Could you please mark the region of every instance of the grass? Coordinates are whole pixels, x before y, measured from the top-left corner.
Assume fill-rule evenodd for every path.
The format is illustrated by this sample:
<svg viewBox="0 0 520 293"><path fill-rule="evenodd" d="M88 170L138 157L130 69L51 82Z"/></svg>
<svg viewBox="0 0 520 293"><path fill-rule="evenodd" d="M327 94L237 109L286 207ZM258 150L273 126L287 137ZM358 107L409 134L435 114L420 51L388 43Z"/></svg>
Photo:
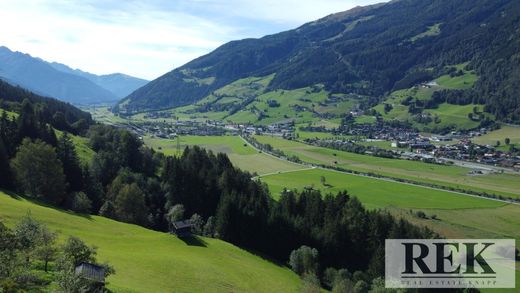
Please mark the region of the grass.
<svg viewBox="0 0 520 293"><path fill-rule="evenodd" d="M492 208L504 206L504 203L481 198L476 198L440 190L436 190L427 188L366 177L347 174L330 170L318 169L305 170L262 176L261 180L268 184L273 196L277 197L280 192L285 188L292 189L301 189L311 186L324 192L336 193L342 190L348 190L349 193L359 198L366 207L371 208L380 208L392 206L400 208L411 209L454 209L477 208ZM321 184L320 179L323 175L330 187Z"/></svg>
<svg viewBox="0 0 520 293"><path fill-rule="evenodd" d="M478 127L480 123L479 121L473 121L468 118L468 114L473 112L474 105L471 104L462 106L460 105L453 105L444 103L440 105L437 109L431 109L424 111L439 117L441 121L439 124L431 123L429 124L435 125L439 127L443 127L447 126L452 125L459 129L472 129ZM482 106L476 106L479 108L482 110Z"/></svg>
<svg viewBox="0 0 520 293"><path fill-rule="evenodd" d="M444 75L436 79L437 83L442 87L448 89L467 89L471 88L476 81L477 81L478 77L475 73L471 72L465 72L465 74L458 76L451 77L450 75Z"/></svg>
<svg viewBox="0 0 520 293"><path fill-rule="evenodd" d="M424 32L419 34L411 38L410 39L411 42L414 42L420 39L427 37L439 35L441 33L440 26L443 23L438 23L436 24L428 27L428 29Z"/></svg>
<svg viewBox="0 0 520 293"><path fill-rule="evenodd" d="M505 143L505 138L510 138L510 144L514 144L516 147L520 146L520 127L504 125L499 129L494 131L489 132L482 136L472 139L473 142L478 144L485 145L490 145L494 146L498 140L500 141L502 148L508 149L509 148Z"/></svg>
<svg viewBox="0 0 520 293"><path fill-rule="evenodd" d="M247 155L255 154L256 152L252 147L248 145L238 136L180 136L180 150L183 151L186 146L190 146L197 145L208 150L210 150L216 153ZM177 139L169 139L153 138L145 135L144 140L145 144L157 150L160 146L162 152L168 155L177 155Z"/></svg>
<svg viewBox="0 0 520 293"><path fill-rule="evenodd" d="M520 196L520 176L509 174L493 174L477 176L468 176L470 169L457 166L450 166L431 164L415 161L382 158L346 152L304 144L299 142L291 141L276 137L264 136L256 136L255 138L262 143L267 143L289 155L296 155L302 160L311 163L338 166L348 169L365 172L371 172L382 175L418 181L428 183L432 183L450 187L455 187L482 192L494 193L519 198Z"/></svg>
<svg viewBox="0 0 520 293"><path fill-rule="evenodd" d="M256 151L253 147L246 143L239 136L181 136L180 140L181 152L187 146L197 145L215 153L226 153L234 165L239 168L253 173L264 174L276 172L280 172L302 169L300 165L277 159L269 155ZM144 137L145 144L167 155L177 155L177 144L176 140L161 139L159 138Z"/></svg>
<svg viewBox="0 0 520 293"><path fill-rule="evenodd" d="M15 198L0 192L0 220L11 227L29 210L34 218L46 224L53 230L59 231L62 239L67 236L72 235L79 237L91 245L98 246L99 261L108 261L116 268L116 274L108 278L108 288L114 292L282 292L297 292L300 285L299 278L287 268L279 266L228 243L216 239L200 238L200 245L191 245L169 234L148 230L138 226L122 223L96 216L87 217L43 206L19 197Z"/></svg>
<svg viewBox="0 0 520 293"><path fill-rule="evenodd" d="M81 163L84 165L89 164L92 160L95 154L94 150L91 149L88 143L88 138L79 136L70 135L71 138L75 146L75 148Z"/></svg>
<svg viewBox="0 0 520 293"><path fill-rule="evenodd" d="M83 165L85 165L89 164L92 160L95 154L94 150L91 149L88 143L88 138L74 135L69 133L69 137L70 137L75 147L76 152L80 161ZM58 138L62 136L63 132L55 129L56 134Z"/></svg>
<svg viewBox="0 0 520 293"><path fill-rule="evenodd" d="M8 115L6 116L10 119L19 117L18 116L18 113L5 110L5 109L0 108L0 116L2 116L4 112Z"/></svg>
<svg viewBox="0 0 520 293"><path fill-rule="evenodd" d="M110 111L110 107L106 106L89 106L87 107L80 107L82 110L91 113L93 119L99 122L112 125L120 123L124 124L128 121L125 119L115 115L111 112Z"/></svg>
<svg viewBox="0 0 520 293"><path fill-rule="evenodd" d="M511 204L494 208L460 209L456 210L438 209L421 210L427 214L428 219L420 219L408 210L396 208L384 208L394 215L405 219L416 225L425 226L450 239L500 239L507 238L516 240L516 247L520 242L520 232L518 220L520 217L520 207ZM518 289L482 289L481 292L518 292ZM516 261L516 278L517 288L520 278L520 262ZM436 219L431 219L432 214L436 216ZM413 213L418 210L412 210Z"/></svg>

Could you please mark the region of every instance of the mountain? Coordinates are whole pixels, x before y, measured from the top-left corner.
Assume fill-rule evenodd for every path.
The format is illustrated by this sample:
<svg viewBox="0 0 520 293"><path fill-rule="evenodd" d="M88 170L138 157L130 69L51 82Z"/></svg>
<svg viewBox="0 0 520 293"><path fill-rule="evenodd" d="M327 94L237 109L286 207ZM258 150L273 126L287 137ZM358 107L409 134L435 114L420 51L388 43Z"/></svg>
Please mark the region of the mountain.
<svg viewBox="0 0 520 293"><path fill-rule="evenodd" d="M146 81L121 74L116 74L100 76L95 75L78 70L74 70L63 64L50 63L30 55L12 51L6 47L0 46L0 78L12 84L21 86L38 94L42 95L55 97L66 102L77 103L91 103L114 102L146 83Z"/></svg>
<svg viewBox="0 0 520 293"><path fill-rule="evenodd" d="M116 111L131 113L190 105L204 98L227 85L244 78L274 76L264 91L289 90L322 84L330 94L355 94L369 96L383 101L393 91L410 87L420 82L432 80L446 74L447 67L463 64L479 77L473 86L456 94L472 97L468 101L485 105L485 110L501 120L516 122L520 121L520 97L516 94L520 89L520 54L517 49L520 45L520 2L511 0L396 0L387 3L357 8L328 16L295 29L261 38L229 42L216 50L162 76L134 92L119 103Z"/></svg>
<svg viewBox="0 0 520 293"><path fill-rule="evenodd" d="M66 65L59 63L53 62L49 64L54 68L62 72L63 72L83 77L87 79L101 87L108 90L113 94L119 99L121 99L127 96L137 89L145 85L149 81L142 79L120 73L117 73L105 75L97 75L77 69L72 69Z"/></svg>

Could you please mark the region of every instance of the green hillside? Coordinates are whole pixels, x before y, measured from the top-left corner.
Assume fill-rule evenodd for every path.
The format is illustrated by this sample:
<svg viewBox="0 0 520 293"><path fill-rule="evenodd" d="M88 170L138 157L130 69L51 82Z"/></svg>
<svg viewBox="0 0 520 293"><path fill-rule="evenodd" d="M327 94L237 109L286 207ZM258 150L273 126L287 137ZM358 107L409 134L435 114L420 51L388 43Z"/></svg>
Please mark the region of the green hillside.
<svg viewBox="0 0 520 293"><path fill-rule="evenodd" d="M397 89L405 89L417 84L437 78L439 84L449 89L463 89L473 97L467 104L479 103L487 105L486 111L503 121L519 121L518 76L518 46L520 39L517 25L519 2L510 0L446 1L393 1L337 13L303 25L295 29L257 39L252 38L230 42L160 77L134 92L119 103L115 110L126 113L168 109L192 105L210 96L218 97L221 89L233 90L232 82L270 76L266 92L289 91L320 85L328 92L334 94L357 94L379 99ZM445 65L466 63L474 72L467 76L460 76L458 67L451 71L446 70ZM247 122L255 116L242 113L236 119Z"/></svg>
<svg viewBox="0 0 520 293"><path fill-rule="evenodd" d="M72 235L79 237L91 245L97 246L100 261L108 261L115 267L117 274L108 278L109 288L115 292L281 292L297 292L299 285L299 278L287 268L279 266L230 244L219 240L200 237L198 243L186 243L171 235L146 229L135 225L125 224L101 217L79 215L41 205L19 197L12 197L0 191L0 220L11 227L29 210L35 219L60 232L61 237Z"/></svg>
<svg viewBox="0 0 520 293"><path fill-rule="evenodd" d="M367 97L357 95L335 94L333 95L320 84L291 90L269 90L268 86L275 75L270 75L263 77L253 77L238 80L217 90L203 99L191 105L173 108L165 111L182 120L196 120L203 121L208 119L215 120L230 121L236 123L249 123L261 125L266 125L294 119L298 123L303 123L324 121L329 124L336 124L330 120L339 119L340 115L349 111L356 105L363 102ZM129 116L135 122L146 120L143 113Z"/></svg>
<svg viewBox="0 0 520 293"><path fill-rule="evenodd" d="M294 89L270 89L269 85L276 74L272 74L264 77L253 77L241 79L222 87L194 104L170 109L165 111L171 113L174 119L204 121L208 119L225 121L243 124L267 125L292 120L299 126L304 126L310 123L314 126L324 126L330 129L338 126L342 116L351 111L371 104L370 97L357 94L334 94L322 84L316 84L311 86ZM454 90L467 90L473 87L478 78L474 70L467 69L467 62L445 67L445 70L455 70L457 74L444 74L425 85L415 85L409 88L394 91L384 100L372 108L386 120L391 120L395 119L410 122L412 126L421 131L436 132L446 129L464 130L477 128L483 118L496 119L493 115L486 113L482 117L477 114L473 115L471 120L468 116L476 109L478 113L483 113L484 106L471 104L459 105L444 102L433 108L426 108L420 104L425 103L432 99L432 95L437 91ZM374 116L363 115L356 118L356 123L374 123L376 120ZM151 121L142 113L130 116L131 122ZM417 103L422 111L418 114L409 112L409 103ZM324 133L308 133L302 132L300 137L323 137ZM385 111L386 103L392 106L391 111ZM114 117L114 121L122 118Z"/></svg>
<svg viewBox="0 0 520 293"><path fill-rule="evenodd" d="M476 108L478 113L483 113L485 108L481 105L467 104L463 105L459 105L451 103L440 103L436 108L430 108L423 106L431 100L434 93L440 91L459 90L467 90L472 88L478 79L478 77L474 71L467 69L467 62L446 67L457 72L457 74L445 74L426 84L418 85L408 88L395 91L390 94L388 98L373 108L387 120L394 120L407 121L417 129L421 131L434 132L444 129L464 130L477 128L480 124L481 120L476 113L472 120L468 117ZM411 104L420 109L419 113L410 113ZM494 119L495 117L490 114L483 114L484 118ZM391 105L391 111L385 111L385 105Z"/></svg>

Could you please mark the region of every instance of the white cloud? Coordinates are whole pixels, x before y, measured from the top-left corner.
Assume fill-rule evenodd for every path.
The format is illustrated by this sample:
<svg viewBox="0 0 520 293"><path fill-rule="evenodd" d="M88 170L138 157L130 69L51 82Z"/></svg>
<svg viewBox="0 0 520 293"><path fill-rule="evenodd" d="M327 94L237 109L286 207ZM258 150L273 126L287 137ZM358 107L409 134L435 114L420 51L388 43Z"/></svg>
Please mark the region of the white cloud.
<svg viewBox="0 0 520 293"><path fill-rule="evenodd" d="M0 5L0 45L4 45L13 50L25 52L49 61L57 61L73 67L99 74L121 72L141 77L152 79L205 53L230 40L248 37L258 37L265 34L291 28L334 12L345 10L359 4L376 1L338 0L286 0L282 1L270 0L257 1L241 0L182 0L174 1L164 0L142 1L89 0L83 1L57 0L1 0Z"/></svg>

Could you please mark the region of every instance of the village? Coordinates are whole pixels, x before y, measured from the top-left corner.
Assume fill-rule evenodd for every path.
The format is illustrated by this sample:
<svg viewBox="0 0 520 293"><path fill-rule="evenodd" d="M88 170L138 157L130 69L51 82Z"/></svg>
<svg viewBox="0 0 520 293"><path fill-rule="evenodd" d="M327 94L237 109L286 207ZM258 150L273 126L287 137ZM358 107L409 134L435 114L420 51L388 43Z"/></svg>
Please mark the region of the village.
<svg viewBox="0 0 520 293"><path fill-rule="evenodd" d="M338 128L332 131L320 128L299 127L300 130L319 132L329 132L336 136L333 138L308 138L303 141L309 144L368 155L421 161L438 164L453 164L474 163L474 173L487 172L520 171L520 151L512 147L508 149L500 148L495 145L479 145L472 142L472 138L485 134L490 130L484 128L466 132L454 131L445 135L424 135L406 126L386 124L381 125L359 124L345 129ZM137 134L142 139L145 135L165 139L174 139L179 136L211 136L234 135L265 135L276 136L291 140L298 138L294 121L289 119L282 122L265 126L261 125L227 123L217 120L199 121L195 120L159 121L149 121L141 123L129 123L120 126ZM380 142L388 142L388 147L379 147Z"/></svg>

